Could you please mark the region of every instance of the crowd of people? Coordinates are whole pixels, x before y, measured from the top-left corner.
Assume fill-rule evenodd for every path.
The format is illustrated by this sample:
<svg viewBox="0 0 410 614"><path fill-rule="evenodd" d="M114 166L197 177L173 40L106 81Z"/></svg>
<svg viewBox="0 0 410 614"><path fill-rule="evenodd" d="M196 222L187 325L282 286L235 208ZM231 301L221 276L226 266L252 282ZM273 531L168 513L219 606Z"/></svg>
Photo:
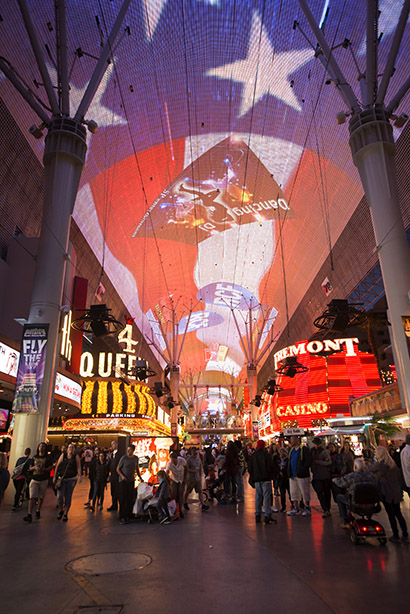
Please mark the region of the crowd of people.
<svg viewBox="0 0 410 614"><path fill-rule="evenodd" d="M208 511L207 499L217 500L219 505L240 504L245 498L244 477L247 470L249 484L255 491L255 521L259 524L264 516L264 524L277 524L273 515L280 511L290 517L311 515L311 487L315 491L325 520L331 516L331 498L336 503L344 526L348 526L348 504L357 483L376 484L379 490L381 500L387 513L392 531L391 541L409 541L407 526L400 507L404 491L410 496L410 434L400 451L380 446L373 450L364 450L361 458L356 457L347 440L340 448L333 442L325 446L322 438L314 437L311 446L302 443L298 436L267 447L264 440L246 444L239 440L229 441L227 445L181 448L177 441L171 448L168 463L160 471L156 461L150 460L152 479L156 487L156 505L160 522L170 524L175 518L182 519L189 508L191 492L196 492L202 512ZM29 447L17 461L11 476L15 491L13 511L21 509L24 498L28 500L24 522L30 523L41 518L41 509L50 483L56 496L57 519L67 522L75 485L85 477L89 482L88 496L83 508L90 513L103 510L105 494L109 483L111 502L106 511L119 513L119 522L124 525L135 518L136 478L143 484L138 458L133 445L129 445L125 454L119 454L117 442L113 439L110 449L101 449L97 446L77 449L73 443L48 451L46 443L40 442L33 456ZM0 504L10 479L6 454L0 453ZM169 501L175 502L171 514Z"/></svg>

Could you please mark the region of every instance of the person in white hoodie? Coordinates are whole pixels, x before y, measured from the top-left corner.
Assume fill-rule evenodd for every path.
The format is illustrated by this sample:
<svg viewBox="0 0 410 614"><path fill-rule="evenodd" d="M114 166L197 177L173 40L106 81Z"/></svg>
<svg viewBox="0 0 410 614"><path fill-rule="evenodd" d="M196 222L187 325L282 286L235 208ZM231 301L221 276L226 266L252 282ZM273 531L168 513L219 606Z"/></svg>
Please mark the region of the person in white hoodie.
<svg viewBox="0 0 410 614"><path fill-rule="evenodd" d="M410 434L406 434L406 444L402 450L400 454L401 465L405 484L405 489L410 498Z"/></svg>

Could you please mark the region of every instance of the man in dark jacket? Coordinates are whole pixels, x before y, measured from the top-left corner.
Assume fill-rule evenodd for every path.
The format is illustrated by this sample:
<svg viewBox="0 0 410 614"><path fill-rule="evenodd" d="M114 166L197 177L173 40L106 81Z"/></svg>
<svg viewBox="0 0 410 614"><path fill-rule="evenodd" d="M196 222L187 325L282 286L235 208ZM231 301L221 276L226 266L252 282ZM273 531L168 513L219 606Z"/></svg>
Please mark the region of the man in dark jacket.
<svg viewBox="0 0 410 614"><path fill-rule="evenodd" d="M301 445L299 437L293 435L290 440L292 446L289 454L288 467L288 471L292 508L288 513L289 516L299 515L301 513L299 507L299 501L303 500L305 508L301 515L306 516L311 516L310 499L310 476L311 456L308 446Z"/></svg>
<svg viewBox="0 0 410 614"><path fill-rule="evenodd" d="M118 450L118 445L116 440L111 441L111 452L108 464L111 493L112 502L110 507L106 511L117 511L118 507L119 480L119 476L117 472L117 469L121 455Z"/></svg>
<svg viewBox="0 0 410 614"><path fill-rule="evenodd" d="M263 506L265 519L264 520L265 524L276 524L276 520L271 517L272 481L274 470L272 458L265 448L265 442L262 440L258 440L256 450L249 458L248 462L249 484L255 488L255 519L258 524L261 520L262 504L263 501Z"/></svg>
<svg viewBox="0 0 410 614"><path fill-rule="evenodd" d="M331 484L330 471L332 463L329 451L322 446L322 441L319 437L315 437L312 442L313 446L311 453L312 464L311 468L312 472L312 485L317 495L323 511L322 517L326 518L331 516L330 508L331 502Z"/></svg>

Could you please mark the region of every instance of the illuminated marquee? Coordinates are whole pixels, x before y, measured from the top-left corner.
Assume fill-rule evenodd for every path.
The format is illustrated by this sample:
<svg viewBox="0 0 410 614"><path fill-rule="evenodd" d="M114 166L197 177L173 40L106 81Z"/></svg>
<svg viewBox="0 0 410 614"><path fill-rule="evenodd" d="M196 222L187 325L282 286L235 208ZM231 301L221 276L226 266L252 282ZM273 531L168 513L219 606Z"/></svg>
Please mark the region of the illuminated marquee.
<svg viewBox="0 0 410 614"><path fill-rule="evenodd" d="M346 352L346 356L358 356L355 346L359 344L359 338L342 338L340 339L326 340L320 341L302 342L282 349L275 353L274 358L276 370L281 361L288 357L302 355L307 353L316 354L323 351L328 352L338 352L342 350L344 345Z"/></svg>
<svg viewBox="0 0 410 614"><path fill-rule="evenodd" d="M329 408L327 403L323 402L319 402L315 403L308 403L291 405L283 406L277 406L276 413L278 417L285 417L292 416L307 415L324 414L329 412Z"/></svg>
<svg viewBox="0 0 410 614"><path fill-rule="evenodd" d="M312 342L302 341L283 349L275 354L275 364L279 363L286 357L297 356L300 363L308 369L292 378L282 375L278 376L277 382L283 389L271 397L265 393L263 411L266 405L270 407L274 427L279 430L285 424L310 429L318 420L322 421L334 415L350 415L349 401L353 398L357 398L380 388L380 379L375 359L372 354L359 351L357 338L345 338L341 339L317 341ZM331 350L335 352L326 357L317 353Z"/></svg>
<svg viewBox="0 0 410 614"><path fill-rule="evenodd" d="M97 376L102 378L117 377L125 373L130 373L135 366L137 360L142 360L136 354L135 346L139 343L132 338L132 324L127 324L124 330L118 336L118 344L124 344L124 352L119 353L107 352L99 352L97 359L91 352L85 352L81 355L80 370L80 376L86 378L91 378Z"/></svg>
<svg viewBox="0 0 410 614"><path fill-rule="evenodd" d="M89 380L83 383L83 391L81 403L81 412L83 415L96 416L103 416L115 418L130 418L138 416L143 416L149 418L156 418L156 405L154 399L150 396L148 387L143 384L136 384L130 385L118 380L109 381L107 380Z"/></svg>

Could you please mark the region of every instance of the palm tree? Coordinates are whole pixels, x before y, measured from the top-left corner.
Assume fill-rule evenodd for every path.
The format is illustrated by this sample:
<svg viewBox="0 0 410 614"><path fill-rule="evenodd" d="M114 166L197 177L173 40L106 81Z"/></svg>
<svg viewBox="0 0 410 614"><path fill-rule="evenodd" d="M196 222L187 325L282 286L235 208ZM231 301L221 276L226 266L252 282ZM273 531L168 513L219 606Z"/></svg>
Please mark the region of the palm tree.
<svg viewBox="0 0 410 614"><path fill-rule="evenodd" d="M388 416L382 417L378 412L372 416L371 425L373 429L377 445L379 445L380 437L383 433L385 440L391 437L395 434L401 431L399 424L395 420L393 416Z"/></svg>

